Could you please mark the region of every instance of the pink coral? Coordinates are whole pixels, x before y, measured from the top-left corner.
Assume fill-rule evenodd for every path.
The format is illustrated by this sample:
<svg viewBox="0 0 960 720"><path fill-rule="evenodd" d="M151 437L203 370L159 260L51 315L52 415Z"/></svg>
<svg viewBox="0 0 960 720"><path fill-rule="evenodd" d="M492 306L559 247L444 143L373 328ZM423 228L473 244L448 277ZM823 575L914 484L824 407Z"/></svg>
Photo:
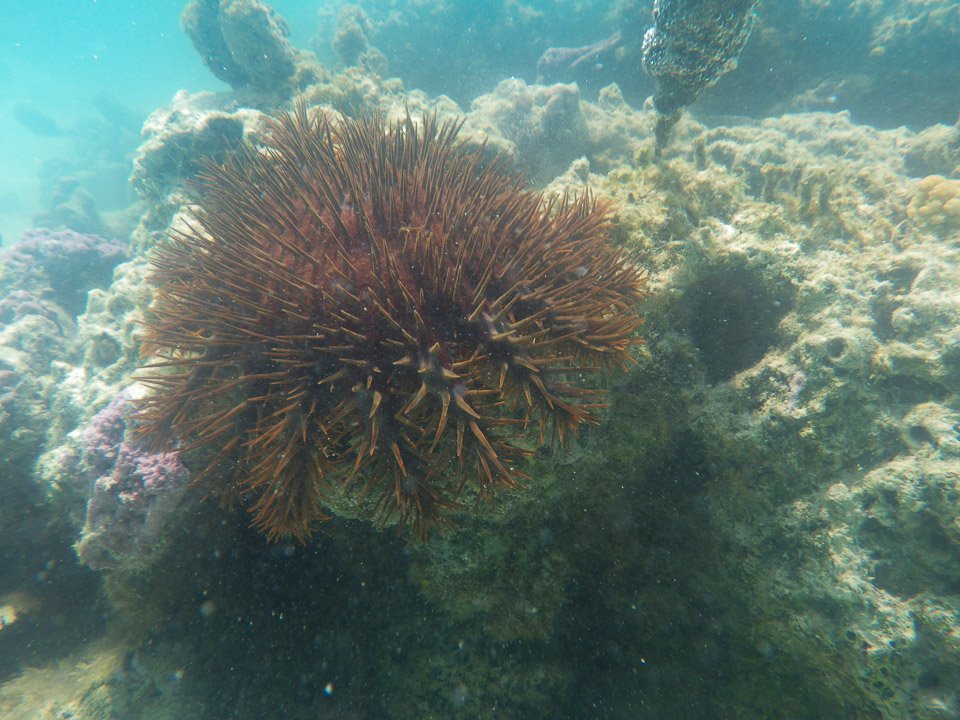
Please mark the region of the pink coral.
<svg viewBox="0 0 960 720"><path fill-rule="evenodd" d="M122 393L92 419L83 436L83 463L92 482L92 494L87 504L86 519L77 551L82 562L96 570L121 566L129 567L146 564L159 543L162 530L178 506L187 486L189 475L177 452L152 452L144 448L130 431L132 403L126 393Z"/></svg>

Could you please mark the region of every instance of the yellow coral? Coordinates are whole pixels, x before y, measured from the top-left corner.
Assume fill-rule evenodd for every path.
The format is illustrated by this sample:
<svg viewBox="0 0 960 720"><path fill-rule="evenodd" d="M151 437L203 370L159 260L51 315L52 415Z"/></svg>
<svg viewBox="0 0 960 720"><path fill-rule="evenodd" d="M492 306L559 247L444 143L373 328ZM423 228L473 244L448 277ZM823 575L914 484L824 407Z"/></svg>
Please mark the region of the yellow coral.
<svg viewBox="0 0 960 720"><path fill-rule="evenodd" d="M945 230L960 229L960 180L946 178L940 175L931 175L920 180L916 193L908 205L908 215L915 220L923 222L929 226L938 230Z"/></svg>

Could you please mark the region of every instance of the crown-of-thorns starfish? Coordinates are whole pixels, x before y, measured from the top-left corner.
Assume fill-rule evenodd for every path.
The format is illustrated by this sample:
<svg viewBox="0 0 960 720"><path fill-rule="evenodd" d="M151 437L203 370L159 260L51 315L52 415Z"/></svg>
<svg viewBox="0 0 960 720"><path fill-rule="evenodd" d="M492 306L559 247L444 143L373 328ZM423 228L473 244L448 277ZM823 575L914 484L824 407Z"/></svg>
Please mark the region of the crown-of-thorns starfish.
<svg viewBox="0 0 960 720"><path fill-rule="evenodd" d="M635 308L642 294L642 272L608 243L611 208L588 195L548 199L456 139L461 124L430 118L389 123L380 117L334 121L299 104L293 113L270 122L264 147L242 149L222 164L208 162L197 183L198 202L187 225L159 247L153 259L157 298L147 320L143 353L154 358L142 380L154 389L140 409L141 432L161 444L180 443L200 482L214 494L247 503L255 525L273 539L289 534L305 540L323 514L323 496L330 483L362 479L364 504L384 522L392 516L421 536L466 489L481 500L525 477L517 464L530 450L525 435L559 441L583 423L597 422L598 393L574 384L586 372L627 363L640 321Z"/></svg>

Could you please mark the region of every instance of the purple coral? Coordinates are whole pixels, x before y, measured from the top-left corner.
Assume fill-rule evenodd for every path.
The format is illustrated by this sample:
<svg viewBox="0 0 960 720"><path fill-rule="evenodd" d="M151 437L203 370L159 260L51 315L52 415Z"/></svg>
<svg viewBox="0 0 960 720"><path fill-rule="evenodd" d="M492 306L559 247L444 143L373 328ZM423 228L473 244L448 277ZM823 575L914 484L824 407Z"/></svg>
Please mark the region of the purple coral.
<svg viewBox="0 0 960 720"><path fill-rule="evenodd" d="M51 335L61 335L68 332L70 323L63 315L63 311L57 309L48 302L38 298L32 293L26 290L17 289L0 298L0 327L13 324L29 316L34 316L45 319L54 325L56 329L51 328Z"/></svg>
<svg viewBox="0 0 960 720"><path fill-rule="evenodd" d="M107 474L117 463L120 447L124 441L127 418L131 406L126 392L122 392L92 418L83 435L84 456L88 467L93 476L97 477Z"/></svg>
<svg viewBox="0 0 960 720"><path fill-rule="evenodd" d="M33 292L48 288L54 301L74 316L79 315L85 307L87 293L91 288L107 286L111 281L113 268L128 257L126 246L119 241L67 230L56 232L43 228L27 231L19 242L0 256L3 263L11 272L7 275L16 279L16 287L29 289Z"/></svg>
<svg viewBox="0 0 960 720"><path fill-rule="evenodd" d="M143 564L157 544L162 530L179 504L189 480L188 472L181 462L178 452L150 452L130 431L132 407L128 394L122 393L93 418L83 434L83 458L92 486L92 494L87 504L85 525L77 549L81 561L96 570L124 565Z"/></svg>

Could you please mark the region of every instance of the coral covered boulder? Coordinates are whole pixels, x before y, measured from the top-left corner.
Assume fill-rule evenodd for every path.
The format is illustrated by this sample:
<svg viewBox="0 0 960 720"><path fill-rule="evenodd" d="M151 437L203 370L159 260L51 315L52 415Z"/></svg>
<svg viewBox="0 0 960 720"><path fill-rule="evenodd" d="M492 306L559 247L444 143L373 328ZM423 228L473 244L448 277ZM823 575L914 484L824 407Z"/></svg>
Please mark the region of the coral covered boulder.
<svg viewBox="0 0 960 720"><path fill-rule="evenodd" d="M0 290L9 283L50 299L74 316L83 312L89 289L109 285L114 267L127 258L126 245L118 240L106 239L96 235L78 233L70 230L54 231L40 228L26 232L18 243L2 254L0 270Z"/></svg>
<svg viewBox="0 0 960 720"><path fill-rule="evenodd" d="M82 431L79 473L88 478L92 488L81 536L77 544L77 553L83 563L96 570L121 566L127 569L145 567L156 554L164 528L177 508L186 489L189 475L175 451L158 453L149 451L129 428L134 423L133 408L128 391L121 394L95 416Z"/></svg>
<svg viewBox="0 0 960 720"><path fill-rule="evenodd" d="M268 5L257 0L194 0L185 7L180 22L208 67L218 78L236 88L252 87L272 91L282 87L294 76L296 51L287 40L289 29L285 21Z"/></svg>

